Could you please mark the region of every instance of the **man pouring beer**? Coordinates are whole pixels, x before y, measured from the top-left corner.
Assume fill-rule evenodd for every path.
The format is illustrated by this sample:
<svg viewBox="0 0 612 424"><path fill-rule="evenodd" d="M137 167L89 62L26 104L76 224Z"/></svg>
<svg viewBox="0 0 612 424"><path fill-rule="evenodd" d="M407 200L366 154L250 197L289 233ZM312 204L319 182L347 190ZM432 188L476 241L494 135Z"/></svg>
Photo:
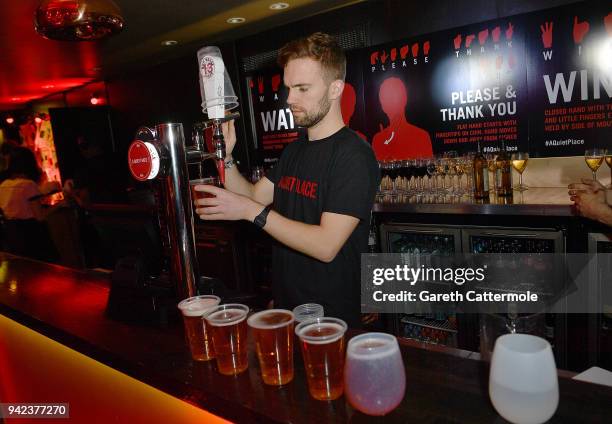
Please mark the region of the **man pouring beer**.
<svg viewBox="0 0 612 424"><path fill-rule="evenodd" d="M197 214L204 220L247 220L253 222L281 243L273 247L273 294L275 307L291 309L299 304L311 302L323 304L326 315L341 318L352 326L360 325L360 255L367 251L370 213L380 178L378 166L371 146L343 123L340 105L346 70L346 57L332 36L316 32L308 37L290 42L281 49L278 56L278 64L284 68L284 84L289 90L287 101L297 125L307 128L307 136L288 145L274 168L254 185L245 180L234 166L231 155L236 139L233 121L224 126L227 153L225 189L211 186L197 186L196 190L208 192L216 197L196 200Z"/></svg>

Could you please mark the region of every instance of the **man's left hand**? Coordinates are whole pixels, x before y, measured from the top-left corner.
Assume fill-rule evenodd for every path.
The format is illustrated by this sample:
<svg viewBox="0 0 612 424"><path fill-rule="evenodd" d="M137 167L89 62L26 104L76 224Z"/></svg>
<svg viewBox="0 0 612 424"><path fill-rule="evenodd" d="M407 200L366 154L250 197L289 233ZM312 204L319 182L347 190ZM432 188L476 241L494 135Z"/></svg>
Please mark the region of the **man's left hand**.
<svg viewBox="0 0 612 424"><path fill-rule="evenodd" d="M594 192L585 191L574 194L569 198L575 202L575 206L579 214L590 219L605 222L605 217L610 214L610 208L600 194L602 192Z"/></svg>
<svg viewBox="0 0 612 424"><path fill-rule="evenodd" d="M196 212L202 220L239 220L243 219L252 222L259 213L263 210L264 206L246 197L212 185L199 185L194 188L195 190L207 193L213 196L197 200L193 203L197 206Z"/></svg>
<svg viewBox="0 0 612 424"><path fill-rule="evenodd" d="M573 183L568 186L568 194L572 197L580 194L584 192L593 194L597 193L601 199L605 199L605 187L600 182L596 180L586 179L582 179L580 183Z"/></svg>

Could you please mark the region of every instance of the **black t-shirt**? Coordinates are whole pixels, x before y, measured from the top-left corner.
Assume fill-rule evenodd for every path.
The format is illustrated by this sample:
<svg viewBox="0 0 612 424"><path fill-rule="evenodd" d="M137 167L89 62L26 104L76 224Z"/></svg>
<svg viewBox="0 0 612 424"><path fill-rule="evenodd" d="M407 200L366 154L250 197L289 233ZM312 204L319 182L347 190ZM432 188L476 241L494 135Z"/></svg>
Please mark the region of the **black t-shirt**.
<svg viewBox="0 0 612 424"><path fill-rule="evenodd" d="M350 129L345 127L329 137L315 141L297 140L286 147L277 165L268 173L267 178L275 184L273 209L287 218L309 224L318 225L324 212L348 215L359 218L360 222L332 262L325 263L276 242L273 251L273 291L276 307L291 309L299 304L312 302L322 304L326 315L343 319L351 326L358 326L360 322L360 264L361 254L367 251L370 216L380 178L379 168L371 146Z"/></svg>

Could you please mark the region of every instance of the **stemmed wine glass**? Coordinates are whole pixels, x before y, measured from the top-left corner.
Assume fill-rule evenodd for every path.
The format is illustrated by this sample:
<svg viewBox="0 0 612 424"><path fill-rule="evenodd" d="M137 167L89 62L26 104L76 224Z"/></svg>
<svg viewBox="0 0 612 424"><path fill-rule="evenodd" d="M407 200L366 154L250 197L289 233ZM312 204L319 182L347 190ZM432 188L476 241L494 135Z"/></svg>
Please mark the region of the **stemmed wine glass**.
<svg viewBox="0 0 612 424"><path fill-rule="evenodd" d="M585 161L587 165L592 171L593 180L596 180L596 173L599 168L603 162L606 151L600 148L589 149L585 150Z"/></svg>
<svg viewBox="0 0 612 424"><path fill-rule="evenodd" d="M439 155L436 160L437 173L438 177L441 177L441 185L440 185L438 194L442 195L445 194L447 184L446 183L446 168L445 159L443 155Z"/></svg>
<svg viewBox="0 0 612 424"><path fill-rule="evenodd" d="M391 195L395 195L395 179L397 176L397 161L393 160L389 162L387 170L387 174L389 175L389 190L391 191Z"/></svg>
<svg viewBox="0 0 612 424"><path fill-rule="evenodd" d="M403 160L402 163L402 173L405 180L404 182L405 192L406 195L409 195L411 190L411 181L414 176L414 168L411 160Z"/></svg>
<svg viewBox="0 0 612 424"><path fill-rule="evenodd" d="M438 189L436 191L436 195L443 195L446 188L446 177L444 167L444 159L442 155L436 155L434 160L436 165L436 178L438 181L437 185Z"/></svg>
<svg viewBox="0 0 612 424"><path fill-rule="evenodd" d="M462 195L464 191L462 183L462 178L465 173L465 156L461 156L456 158L455 163L455 171L457 176L458 184L457 192L458 196Z"/></svg>
<svg viewBox="0 0 612 424"><path fill-rule="evenodd" d="M477 153L470 152L466 155L466 159L464 163L464 172L466 176L466 188L465 193L470 200L473 196L474 188L474 182L473 178L474 172L474 159Z"/></svg>
<svg viewBox="0 0 612 424"><path fill-rule="evenodd" d="M379 161L379 167L381 176L380 189L381 193L385 191L386 189L387 166L387 161Z"/></svg>
<svg viewBox="0 0 612 424"><path fill-rule="evenodd" d="M521 192L526 190L529 188L523 184L523 173L527 166L528 161L529 157L529 154L525 152L517 152L512 154L511 159L511 163L513 168L518 172L519 176L519 185L513 188Z"/></svg>
<svg viewBox="0 0 612 424"><path fill-rule="evenodd" d="M437 190L437 186L436 182L437 172L436 160L432 158L426 160L426 170L430 180L430 191L434 194Z"/></svg>
<svg viewBox="0 0 612 424"><path fill-rule="evenodd" d="M424 177L428 176L427 169L427 160L422 158L418 158L416 162L418 176L420 181L420 186L419 193L423 195L426 190L425 184L426 184Z"/></svg>
<svg viewBox="0 0 612 424"><path fill-rule="evenodd" d="M449 176L451 180L451 184L448 189L449 193L454 193L455 191L454 177L456 174L456 167L455 169L456 163L457 153L454 151L449 151L444 153L445 165L445 174Z"/></svg>

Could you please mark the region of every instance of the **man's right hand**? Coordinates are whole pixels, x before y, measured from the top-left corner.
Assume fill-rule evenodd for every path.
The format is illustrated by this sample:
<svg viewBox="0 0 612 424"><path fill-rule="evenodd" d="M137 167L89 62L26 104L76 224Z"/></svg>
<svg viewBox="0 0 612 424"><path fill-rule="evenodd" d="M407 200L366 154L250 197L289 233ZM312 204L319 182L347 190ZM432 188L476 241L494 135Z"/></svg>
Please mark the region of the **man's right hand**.
<svg viewBox="0 0 612 424"><path fill-rule="evenodd" d="M222 123L222 130L224 138L226 151L226 159L232 158L232 153L236 143L236 137L235 124L233 120L226 122Z"/></svg>

